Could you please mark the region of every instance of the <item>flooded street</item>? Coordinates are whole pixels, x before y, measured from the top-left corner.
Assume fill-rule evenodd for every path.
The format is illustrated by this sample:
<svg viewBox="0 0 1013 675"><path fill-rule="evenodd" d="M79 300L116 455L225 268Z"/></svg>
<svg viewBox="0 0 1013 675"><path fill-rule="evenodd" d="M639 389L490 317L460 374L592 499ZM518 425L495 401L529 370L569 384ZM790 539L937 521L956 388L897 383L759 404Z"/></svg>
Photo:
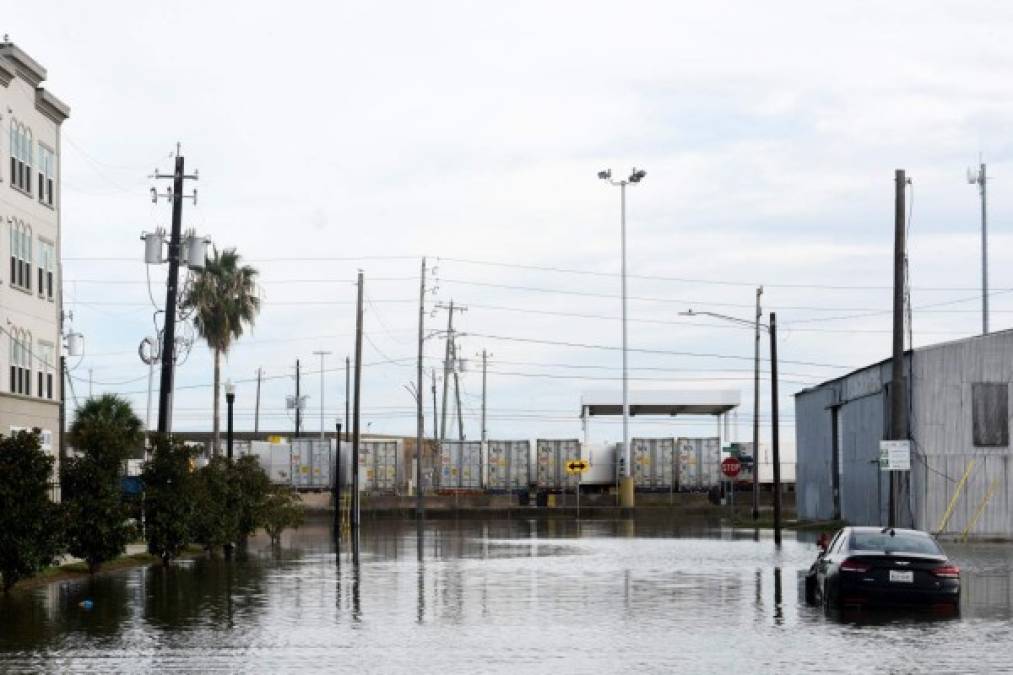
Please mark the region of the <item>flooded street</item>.
<svg viewBox="0 0 1013 675"><path fill-rule="evenodd" d="M365 672L614 672L618 671L747 672L997 672L1013 667L1010 545L943 543L963 572L962 615L947 619L911 616L829 618L802 603L799 576L813 559L815 534L800 542L791 531L776 554L769 533L638 521L429 521L420 535L412 522L365 522L356 553L347 539L337 556L324 521L286 535L282 549L273 550L266 539L253 539L243 560L189 560L167 570L156 567L101 575L90 582L54 584L0 598L0 670L121 671L180 670L343 670ZM78 605L86 597L95 603L89 612Z"/></svg>

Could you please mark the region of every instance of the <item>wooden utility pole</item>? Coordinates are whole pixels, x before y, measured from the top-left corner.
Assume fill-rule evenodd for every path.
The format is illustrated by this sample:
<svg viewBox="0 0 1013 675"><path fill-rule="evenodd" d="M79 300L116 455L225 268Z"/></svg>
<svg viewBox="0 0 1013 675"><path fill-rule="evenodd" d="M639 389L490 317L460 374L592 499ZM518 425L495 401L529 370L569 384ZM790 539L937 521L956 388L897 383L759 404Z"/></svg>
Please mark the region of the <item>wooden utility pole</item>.
<svg viewBox="0 0 1013 675"><path fill-rule="evenodd" d="M295 368L295 430L294 437L299 439L301 428L301 409L302 405L300 387L300 362L297 358Z"/></svg>
<svg viewBox="0 0 1013 675"><path fill-rule="evenodd" d="M464 441L464 426L463 421L458 368L459 362L457 350L456 340L452 342L452 349L454 364L453 373L456 404L456 409L458 422L459 436L460 441Z"/></svg>
<svg viewBox="0 0 1013 675"><path fill-rule="evenodd" d="M449 304L448 317L448 324L445 347L444 376L442 398L442 410L440 432L440 441L444 440L446 436L447 400L449 381L449 373L451 365L453 338L453 327L454 303L452 299Z"/></svg>
<svg viewBox="0 0 1013 675"><path fill-rule="evenodd" d="M255 434L259 433L259 417L261 390L262 368L257 368L257 381L255 403L255 419L254 432Z"/></svg>
<svg viewBox="0 0 1013 675"><path fill-rule="evenodd" d="M346 356L345 368L346 372L345 408L345 418L344 422L345 434L345 440L348 441L351 430L350 411L350 358Z"/></svg>
<svg viewBox="0 0 1013 675"><path fill-rule="evenodd" d="M420 521L423 517L422 468L424 438L423 377L424 341L425 296L426 288L426 260L424 256L421 261L418 332L417 381L416 392L417 421L416 440L416 518Z"/></svg>
<svg viewBox="0 0 1013 675"><path fill-rule="evenodd" d="M906 240L906 221L905 194L907 179L903 168L895 171L895 239L894 262L893 323L892 343L893 348L892 371L890 395L890 440L902 440L907 438L907 393L904 372L904 295ZM889 500L888 527L895 527L897 519L896 507L899 476L899 472L889 471Z"/></svg>
<svg viewBox="0 0 1013 675"><path fill-rule="evenodd" d="M756 304L754 350L754 410L752 439L753 443L753 474L752 517L754 521L758 521L759 513L759 430L760 400L760 334L762 313L761 312L761 298L763 291L763 286L756 288Z"/></svg>
<svg viewBox="0 0 1013 675"><path fill-rule="evenodd" d="M772 435L773 489L774 542L776 547L781 545L781 491L780 468L779 435L779 416L778 393L776 317L776 313L770 312L769 322L771 389Z"/></svg>
<svg viewBox="0 0 1013 675"><path fill-rule="evenodd" d="M361 368L363 313L363 275L360 270L358 277L356 320L355 355L355 377L353 407L352 457L353 487L351 522L353 528L357 530L360 523L359 466L361 391Z"/></svg>

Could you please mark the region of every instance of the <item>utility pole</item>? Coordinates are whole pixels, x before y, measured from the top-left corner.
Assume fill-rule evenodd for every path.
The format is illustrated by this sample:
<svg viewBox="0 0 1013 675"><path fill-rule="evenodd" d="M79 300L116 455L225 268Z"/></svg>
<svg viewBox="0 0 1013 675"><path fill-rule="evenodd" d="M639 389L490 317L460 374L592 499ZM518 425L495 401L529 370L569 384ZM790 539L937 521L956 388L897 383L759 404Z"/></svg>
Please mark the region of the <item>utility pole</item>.
<svg viewBox="0 0 1013 675"><path fill-rule="evenodd" d="M774 543L778 548L781 544L781 489L779 439L779 415L778 392L777 356L776 313L771 312L769 319L771 386L772 432L773 486Z"/></svg>
<svg viewBox="0 0 1013 675"><path fill-rule="evenodd" d="M351 428L349 407L350 401L350 359L346 354L345 367L346 380L345 397L345 441L349 440L349 435Z"/></svg>
<svg viewBox="0 0 1013 675"><path fill-rule="evenodd" d="M300 360L297 358L295 366L295 430L294 437L299 439L301 428L301 412L302 404L300 388Z"/></svg>
<svg viewBox="0 0 1013 675"><path fill-rule="evenodd" d="M424 412L423 391L424 387L423 378L425 297L426 289L426 257L421 260L418 332L417 378L416 395L417 419L416 442L416 518L419 522L423 517L422 473L422 467L424 436Z"/></svg>
<svg viewBox="0 0 1013 675"><path fill-rule="evenodd" d="M358 272L357 287L356 331L355 344L355 381L353 411L352 453L353 481L353 499L351 519L352 526L357 532L360 522L359 465L360 427L362 331L363 327L363 272Z"/></svg>
<svg viewBox="0 0 1013 675"><path fill-rule="evenodd" d="M456 341L456 339L452 342L454 366L453 371L456 405L459 433L459 441L465 440L459 380L459 364Z"/></svg>
<svg viewBox="0 0 1013 675"><path fill-rule="evenodd" d="M486 349L482 350L482 394L481 417L481 435L480 452L481 472L482 480L481 484L484 488L487 483L487 418L486 414L487 410L487 366L488 354ZM579 504L579 493L578 495L578 506Z"/></svg>
<svg viewBox="0 0 1013 675"><path fill-rule="evenodd" d="M257 381L255 403L255 425L254 432L255 434L259 433L259 420L260 398L261 390L262 368L257 368Z"/></svg>
<svg viewBox="0 0 1013 675"><path fill-rule="evenodd" d="M907 436L907 423L906 384L904 374L904 295L906 236L906 210L905 206L907 178L903 168L895 171L895 235L894 268L893 325L893 353L890 398L890 440L904 440ZM896 507L899 476L898 472L890 471L888 527L896 526Z"/></svg>
<svg viewBox="0 0 1013 675"><path fill-rule="evenodd" d="M437 383L435 367L431 368L432 386L431 390L432 394L434 422L433 428L434 436L434 441L438 441L438 435L437 437L439 416L437 405Z"/></svg>
<svg viewBox="0 0 1013 675"><path fill-rule="evenodd" d="M332 353L329 351L318 350L313 352L315 355L319 355L321 364L320 373L320 440L325 441L324 419L325 415L324 401L325 393L325 357Z"/></svg>
<svg viewBox="0 0 1013 675"><path fill-rule="evenodd" d="M197 174L189 175L184 174L184 159L177 144L174 172L170 175L165 175L156 171L153 178L159 179L172 178L173 182L172 192L168 196L172 201L171 231L168 252L169 267L166 288L165 318L161 359L158 430L161 435L171 432L172 401L174 381L175 351L175 325L178 289L178 276L181 259L182 211L184 179L197 180ZM152 187L153 194L157 196L157 191ZM196 202L196 193L193 198Z"/></svg>
<svg viewBox="0 0 1013 675"><path fill-rule="evenodd" d="M763 291L763 286L756 288L756 307L754 349L754 400L753 439L753 474L752 517L755 522L759 517L759 426L760 404L760 332L762 315L761 310L761 298Z"/></svg>
<svg viewBox="0 0 1013 675"><path fill-rule="evenodd" d="M93 369L89 367L89 399L93 398Z"/></svg>

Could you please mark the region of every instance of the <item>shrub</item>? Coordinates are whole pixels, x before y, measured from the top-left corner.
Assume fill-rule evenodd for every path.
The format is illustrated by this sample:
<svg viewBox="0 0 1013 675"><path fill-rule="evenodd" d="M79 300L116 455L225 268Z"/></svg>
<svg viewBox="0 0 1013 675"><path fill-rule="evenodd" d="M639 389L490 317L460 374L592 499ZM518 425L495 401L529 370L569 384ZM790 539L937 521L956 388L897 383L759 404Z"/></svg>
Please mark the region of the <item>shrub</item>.
<svg viewBox="0 0 1013 675"><path fill-rule="evenodd" d="M221 456L214 456L207 465L196 472L194 483L195 505L192 533L192 540L201 544L212 554L220 547L236 542L239 538L240 514L234 506L238 501L237 488L233 480L233 471L229 468L227 460Z"/></svg>
<svg viewBox="0 0 1013 675"><path fill-rule="evenodd" d="M155 438L151 458L143 467L145 532L149 552L160 557L165 566L182 553L191 541L196 508L196 479L191 465L196 452L184 443L160 436Z"/></svg>
<svg viewBox="0 0 1013 675"><path fill-rule="evenodd" d="M262 524L274 544L279 542L282 532L288 528L298 528L304 523L304 509L298 494L291 488L279 486L270 491L266 498L262 512Z"/></svg>
<svg viewBox="0 0 1013 675"><path fill-rule="evenodd" d="M53 479L52 470L54 459L40 449L38 433L18 432L10 437L0 437L0 570L4 592L21 580L52 564L62 547L61 507L50 499L49 489Z"/></svg>

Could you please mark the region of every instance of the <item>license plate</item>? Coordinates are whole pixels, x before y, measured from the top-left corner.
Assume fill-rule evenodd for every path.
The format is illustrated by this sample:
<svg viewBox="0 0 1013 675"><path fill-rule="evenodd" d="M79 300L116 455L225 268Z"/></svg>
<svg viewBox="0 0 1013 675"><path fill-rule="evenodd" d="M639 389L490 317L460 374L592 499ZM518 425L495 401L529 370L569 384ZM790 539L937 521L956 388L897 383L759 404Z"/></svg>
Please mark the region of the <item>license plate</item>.
<svg viewBox="0 0 1013 675"><path fill-rule="evenodd" d="M890 570L889 577L890 582L907 583L913 583L913 571L908 571Z"/></svg>

